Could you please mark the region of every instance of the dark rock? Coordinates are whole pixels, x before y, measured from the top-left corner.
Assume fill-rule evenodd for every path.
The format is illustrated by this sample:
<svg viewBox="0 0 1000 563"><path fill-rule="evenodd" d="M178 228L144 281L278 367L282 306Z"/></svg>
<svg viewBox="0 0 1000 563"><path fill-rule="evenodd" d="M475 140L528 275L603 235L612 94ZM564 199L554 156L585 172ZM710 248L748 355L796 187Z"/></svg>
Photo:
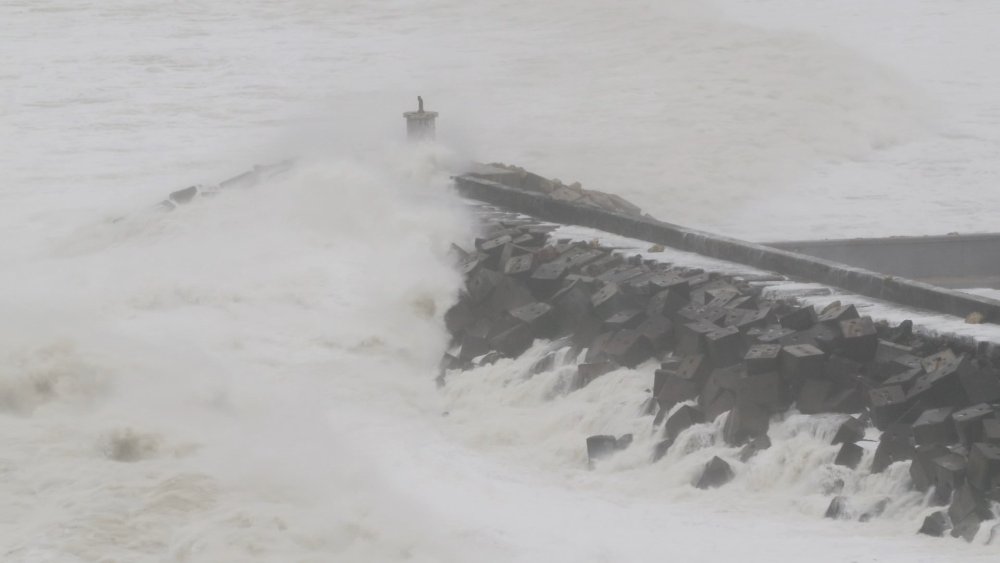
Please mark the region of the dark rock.
<svg viewBox="0 0 1000 563"><path fill-rule="evenodd" d="M863 318L841 321L840 326L843 337L841 341L841 353L851 359L861 362L867 362L874 359L878 344L878 336L873 322L870 317L861 317Z"/></svg>
<svg viewBox="0 0 1000 563"><path fill-rule="evenodd" d="M971 445L967 467L967 482L980 491L986 491L1000 485L1000 445L980 442Z"/></svg>
<svg viewBox="0 0 1000 563"><path fill-rule="evenodd" d="M832 444L845 443L855 443L863 439L865 434L865 425L859 420L853 417L849 417L842 423L833 439Z"/></svg>
<svg viewBox="0 0 1000 563"><path fill-rule="evenodd" d="M934 409L925 410L913 425L914 438L916 445L951 444L958 440L952 415L955 409L951 407L942 407Z"/></svg>
<svg viewBox="0 0 1000 563"><path fill-rule="evenodd" d="M630 446L633 441L633 434L626 434L617 438L615 442L615 448L618 450L623 450Z"/></svg>
<svg viewBox="0 0 1000 563"><path fill-rule="evenodd" d="M862 458L864 450L856 444L852 443L844 443L838 453L834 461L834 464L844 466L854 470L858 465Z"/></svg>
<svg viewBox="0 0 1000 563"><path fill-rule="evenodd" d="M943 537L946 532L950 529L950 524L947 515L944 511L939 510L926 517L918 533L935 537Z"/></svg>
<svg viewBox="0 0 1000 563"><path fill-rule="evenodd" d="M700 489L717 488L731 481L735 476L729 464L717 456L711 459L706 465L701 476L695 486Z"/></svg>
<svg viewBox="0 0 1000 563"><path fill-rule="evenodd" d="M705 419L704 414L699 408L689 405L683 405L668 418L664 430L664 436L671 441L676 440L682 431L696 424L704 423Z"/></svg>

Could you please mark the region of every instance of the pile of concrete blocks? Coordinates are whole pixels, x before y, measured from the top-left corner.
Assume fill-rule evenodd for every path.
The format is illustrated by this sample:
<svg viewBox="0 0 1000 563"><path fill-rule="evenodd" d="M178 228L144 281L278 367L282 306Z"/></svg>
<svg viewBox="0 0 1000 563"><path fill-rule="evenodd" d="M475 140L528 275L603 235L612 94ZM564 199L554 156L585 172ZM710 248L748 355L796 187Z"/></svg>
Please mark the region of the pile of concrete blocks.
<svg viewBox="0 0 1000 563"><path fill-rule="evenodd" d="M914 488L933 492L934 501L949 508L929 517L923 531L972 538L983 521L994 517L990 503L1000 502L1000 370L974 349L956 349L941 339L916 335L908 321L894 327L860 315L855 306L836 302L821 310L790 300L771 300L763 297L760 287L745 279L621 254L592 243L550 239L551 227L528 222L496 222L471 250L454 247L455 258L466 282L458 302L444 316L454 344L442 363L445 370L464 369L502 357L518 357L538 339L565 339L573 348L578 364L575 387L582 387L616 368L656 362L649 410L663 435L653 458L664 456L684 429L726 415L722 439L739 450L743 461L771 445L767 435L771 418L794 408L805 414L842 413L848 416L832 441L841 447L834 463L859 471L881 472L897 461L909 463ZM713 459L693 485L701 487L721 487L734 476L724 459ZM629 446L631 437L594 436L586 444L593 459ZM858 444L872 425L882 433L870 467L860 467L863 450Z"/></svg>

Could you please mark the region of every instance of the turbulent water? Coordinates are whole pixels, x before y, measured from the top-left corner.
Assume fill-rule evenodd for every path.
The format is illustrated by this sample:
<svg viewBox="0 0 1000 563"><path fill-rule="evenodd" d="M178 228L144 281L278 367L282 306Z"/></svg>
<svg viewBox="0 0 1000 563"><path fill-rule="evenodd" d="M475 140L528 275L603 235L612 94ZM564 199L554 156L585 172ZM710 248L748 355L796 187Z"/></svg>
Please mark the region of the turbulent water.
<svg viewBox="0 0 1000 563"><path fill-rule="evenodd" d="M688 560L934 561L996 558L987 525L974 544L912 536L928 507L905 487L905 464L879 476L846 473L830 465L837 448L826 445L838 419L790 416L771 427L776 446L737 470L737 480L719 491L699 492L688 483L711 455L731 456L713 424L693 428L659 464L647 462L653 442L649 418L639 416L653 366L611 373L579 392L564 393L571 365L527 378L528 368L552 345L540 342L526 357L451 376L443 389L434 388L437 361L448 342L440 319L461 284L445 253L450 242L474 236L474 219L447 188L447 175L471 158L516 162L549 174L627 195L660 217L757 238L981 230L996 219L1000 126L992 31L998 10L988 1L824 2L781 0L626 2L293 1L289 2L5 1L0 3L0 499L0 560L21 562L125 561L643 561L666 557ZM171 189L226 178L249 165L304 155L294 173L255 189L224 194L168 215L148 209ZM402 117L419 92L440 112L440 146L400 147ZM588 472L582 440L595 432L635 433L635 446ZM840 479L857 516L888 497L886 512L865 524L820 519Z"/></svg>

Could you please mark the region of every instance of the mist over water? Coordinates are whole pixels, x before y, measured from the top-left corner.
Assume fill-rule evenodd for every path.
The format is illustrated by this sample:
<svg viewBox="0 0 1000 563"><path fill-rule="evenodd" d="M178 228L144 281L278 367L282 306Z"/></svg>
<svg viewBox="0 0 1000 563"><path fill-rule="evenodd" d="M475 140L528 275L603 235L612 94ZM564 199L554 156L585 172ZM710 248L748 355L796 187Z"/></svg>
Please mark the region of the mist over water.
<svg viewBox="0 0 1000 563"><path fill-rule="evenodd" d="M0 298L0 559L6 561L645 561L668 554L699 562L725 558L828 561L933 561L995 557L995 548L911 536L927 507L901 486L905 466L879 476L837 474L827 436L839 421L791 416L775 426L775 447L743 467L729 488L705 494L688 487L697 468L713 455L736 455L718 443L718 422L693 428L684 438L691 455L647 462L654 438L648 418L637 414L651 382L651 366L609 374L579 392L565 394L570 364L527 378L527 369L554 345L540 342L527 356L451 377L443 390L434 386L438 360L448 343L441 318L461 285L447 255L448 244L475 236L474 219L448 188L448 175L472 159L507 161L630 197L663 219L764 239L787 235L878 232L885 210L908 200L930 233L993 219L989 184L996 128L951 120L947 64L932 87L879 40L870 52L839 31L868 20L834 13L825 18L841 27L819 33L788 15L804 9L795 2L494 2L188 2L17 0L0 5ZM293 173L251 190L224 193L167 215L149 209L172 189L214 181L287 156L303 156ZM440 112L440 146L401 147L402 113L418 93ZM891 496L885 516L865 525L819 519L838 477L859 502L856 511ZM596 432L635 433L633 448L587 472L583 439ZM921 197L941 184L911 181L914 169L969 189L943 214ZM982 70L971 75L983 89L963 117L990 113L991 81ZM989 32L970 23L967 37L950 28L961 48ZM958 10L927 14L926 22L956 23ZM883 204L853 214L860 193ZM972 144L979 150L970 162L947 161ZM772 27L760 21L764 11L782 15Z"/></svg>

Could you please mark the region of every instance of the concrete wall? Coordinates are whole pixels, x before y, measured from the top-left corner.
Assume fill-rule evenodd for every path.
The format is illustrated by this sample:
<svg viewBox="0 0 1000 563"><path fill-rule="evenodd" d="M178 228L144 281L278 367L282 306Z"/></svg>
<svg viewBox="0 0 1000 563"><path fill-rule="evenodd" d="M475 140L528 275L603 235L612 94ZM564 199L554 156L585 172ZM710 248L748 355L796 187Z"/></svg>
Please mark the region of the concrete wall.
<svg viewBox="0 0 1000 563"><path fill-rule="evenodd" d="M1000 234L977 234L979 235L908 237L778 242L764 244L773 247L889 274L951 287L1000 287Z"/></svg>
<svg viewBox="0 0 1000 563"><path fill-rule="evenodd" d="M990 322L1000 321L1000 301L963 293L916 281L884 275L868 270L785 250L712 234L658 221L647 217L629 217L604 210L552 199L546 195L510 187L491 180L465 175L455 178L456 188L465 196L553 222L579 225L672 247L845 289L862 295L929 310L965 317L974 312L980 313Z"/></svg>

